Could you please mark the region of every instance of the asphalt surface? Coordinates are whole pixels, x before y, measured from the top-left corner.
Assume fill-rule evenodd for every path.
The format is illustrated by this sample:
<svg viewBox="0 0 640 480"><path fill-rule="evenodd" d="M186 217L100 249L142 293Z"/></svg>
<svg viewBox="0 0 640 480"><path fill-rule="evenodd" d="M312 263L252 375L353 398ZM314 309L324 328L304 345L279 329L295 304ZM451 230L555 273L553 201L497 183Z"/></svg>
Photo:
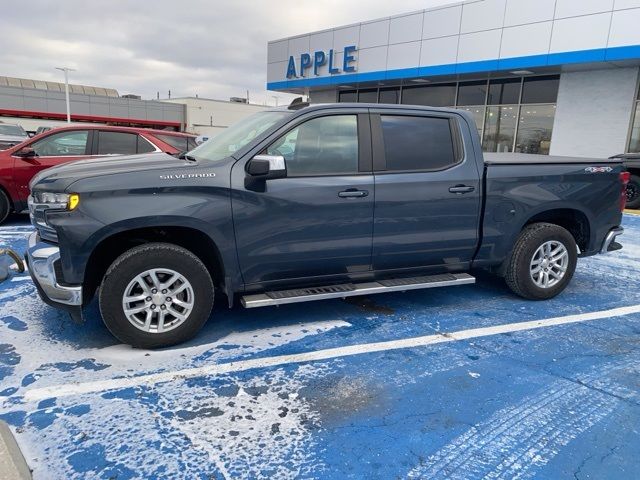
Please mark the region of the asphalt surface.
<svg viewBox="0 0 640 480"><path fill-rule="evenodd" d="M0 285L0 418L9 423L36 479L221 478L453 478L638 479L640 455L640 216L624 215L623 251L580 260L575 279L564 294L548 302L529 302L513 296L500 280L481 274L476 285L248 310L227 310L219 300L212 317L199 336L187 345L161 351L134 350L116 343L101 323L94 304L85 325L78 325L40 301L27 275L18 275ZM23 250L31 228L23 218L0 228L0 244Z"/></svg>

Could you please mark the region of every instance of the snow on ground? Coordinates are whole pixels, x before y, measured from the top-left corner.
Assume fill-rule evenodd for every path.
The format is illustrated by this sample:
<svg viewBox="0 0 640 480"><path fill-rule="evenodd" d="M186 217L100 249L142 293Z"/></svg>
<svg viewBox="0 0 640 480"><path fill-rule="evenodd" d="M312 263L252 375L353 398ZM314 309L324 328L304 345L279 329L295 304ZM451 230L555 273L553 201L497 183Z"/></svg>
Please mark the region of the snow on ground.
<svg viewBox="0 0 640 480"><path fill-rule="evenodd" d="M43 304L25 274L0 284L0 417L11 424L36 479L217 478L570 478L632 478L640 465L639 402L640 314L443 344L185 378L179 376L181 370L363 344L588 312L640 304L640 217L626 216L622 252L581 260L572 285L562 296L547 302L527 302L513 296L501 282L482 274L477 285L252 310L227 310L219 301L212 318L197 338L183 346L157 351L134 350L115 341L100 322L96 306L90 306L86 325L75 325L65 315ZM170 381L29 401L23 395L29 390L87 382L99 382L163 372L178 372ZM0 228L0 242L23 251L30 227L21 221Z"/></svg>

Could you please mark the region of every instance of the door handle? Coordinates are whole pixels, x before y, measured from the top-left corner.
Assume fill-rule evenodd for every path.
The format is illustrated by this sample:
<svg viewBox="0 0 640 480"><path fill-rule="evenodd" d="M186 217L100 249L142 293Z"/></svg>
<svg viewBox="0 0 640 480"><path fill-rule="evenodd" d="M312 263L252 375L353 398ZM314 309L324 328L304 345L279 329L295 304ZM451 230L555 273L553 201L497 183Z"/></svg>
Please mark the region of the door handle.
<svg viewBox="0 0 640 480"><path fill-rule="evenodd" d="M344 191L338 192L338 196L342 198L358 198L365 197L368 195L368 191L364 190L359 190L354 188L352 189L348 189Z"/></svg>
<svg viewBox="0 0 640 480"><path fill-rule="evenodd" d="M456 185L454 186L449 188L449 192L457 194L463 194L473 192L476 188L472 186L462 185Z"/></svg>

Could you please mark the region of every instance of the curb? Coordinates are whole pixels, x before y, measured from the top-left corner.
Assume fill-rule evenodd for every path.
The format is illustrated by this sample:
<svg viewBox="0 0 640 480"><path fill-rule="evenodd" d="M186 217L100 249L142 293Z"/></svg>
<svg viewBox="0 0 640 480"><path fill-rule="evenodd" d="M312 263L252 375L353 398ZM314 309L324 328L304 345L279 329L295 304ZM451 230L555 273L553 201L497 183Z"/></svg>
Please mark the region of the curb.
<svg viewBox="0 0 640 480"><path fill-rule="evenodd" d="M0 420L0 480L32 480L31 472L10 429L6 423Z"/></svg>

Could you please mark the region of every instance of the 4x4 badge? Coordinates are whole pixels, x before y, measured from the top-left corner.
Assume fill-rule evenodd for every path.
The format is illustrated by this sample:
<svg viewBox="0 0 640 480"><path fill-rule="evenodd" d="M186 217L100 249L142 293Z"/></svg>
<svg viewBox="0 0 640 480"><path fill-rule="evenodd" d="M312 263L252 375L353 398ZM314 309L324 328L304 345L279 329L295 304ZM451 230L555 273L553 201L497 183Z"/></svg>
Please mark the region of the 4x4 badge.
<svg viewBox="0 0 640 480"><path fill-rule="evenodd" d="M607 166L599 167L594 167L593 166L585 168L585 171L589 173L607 173L613 171L612 167Z"/></svg>

